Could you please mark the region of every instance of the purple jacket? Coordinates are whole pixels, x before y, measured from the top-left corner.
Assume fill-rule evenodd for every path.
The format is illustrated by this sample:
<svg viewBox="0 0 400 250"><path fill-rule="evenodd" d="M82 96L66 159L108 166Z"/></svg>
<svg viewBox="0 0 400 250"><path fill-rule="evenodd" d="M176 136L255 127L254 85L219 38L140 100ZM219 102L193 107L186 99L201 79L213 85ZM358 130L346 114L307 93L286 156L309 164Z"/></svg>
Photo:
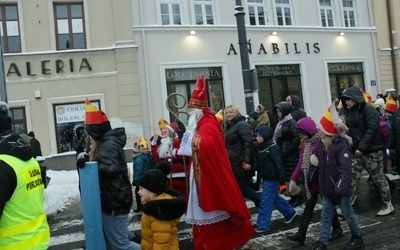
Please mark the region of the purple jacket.
<svg viewBox="0 0 400 250"><path fill-rule="evenodd" d="M351 148L347 138L337 137L332 138L332 143L328 151L325 151L322 141L319 145L317 151L317 155L319 162L319 190L321 194L328 196L350 196L353 194L353 190L351 182L352 181Z"/></svg>
<svg viewBox="0 0 400 250"><path fill-rule="evenodd" d="M308 133L309 135L314 136L318 131L316 124L310 117L306 117L299 120L296 125L296 129L301 130L302 130ZM290 179L296 182L298 182L299 178L303 176L303 172L301 168L304 151L304 141L301 145L301 151L300 149L299 159L295 169L292 174ZM319 190L318 185L318 181L314 181L314 183L308 183L310 188L311 187L310 191L314 192L318 192ZM315 154L318 146L319 143L320 145L320 141L316 141L312 146L312 153ZM312 167L310 164L310 171ZM309 181L308 179L307 177L307 181Z"/></svg>

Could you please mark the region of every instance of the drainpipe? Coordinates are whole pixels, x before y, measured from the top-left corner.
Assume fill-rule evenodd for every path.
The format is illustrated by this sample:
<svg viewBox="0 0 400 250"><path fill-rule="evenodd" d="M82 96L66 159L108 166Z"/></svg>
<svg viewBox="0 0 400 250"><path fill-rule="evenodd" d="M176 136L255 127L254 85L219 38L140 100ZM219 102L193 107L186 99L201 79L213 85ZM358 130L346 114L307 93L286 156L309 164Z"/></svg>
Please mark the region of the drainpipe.
<svg viewBox="0 0 400 250"><path fill-rule="evenodd" d="M386 0L387 14L388 19L389 37L391 52L391 61L392 67L393 81L394 81L393 85L396 92L397 93L398 92L398 88L399 80L397 76L396 60L395 56L394 45L394 38L392 30L392 17L390 3L391 0Z"/></svg>

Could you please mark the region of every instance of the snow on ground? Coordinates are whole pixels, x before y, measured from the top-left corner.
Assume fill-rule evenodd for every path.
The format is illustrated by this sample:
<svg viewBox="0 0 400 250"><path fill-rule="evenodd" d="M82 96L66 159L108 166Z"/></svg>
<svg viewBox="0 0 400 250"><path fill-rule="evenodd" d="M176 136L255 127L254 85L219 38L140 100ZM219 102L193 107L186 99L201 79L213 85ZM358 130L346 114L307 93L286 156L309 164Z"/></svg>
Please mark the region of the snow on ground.
<svg viewBox="0 0 400 250"><path fill-rule="evenodd" d="M47 215L53 215L61 212L65 210L70 206L72 202L80 200L78 185L79 180L78 178L78 174L76 170L70 171L57 171L47 170L47 176L51 178L50 182L45 190L44 203L44 207Z"/></svg>

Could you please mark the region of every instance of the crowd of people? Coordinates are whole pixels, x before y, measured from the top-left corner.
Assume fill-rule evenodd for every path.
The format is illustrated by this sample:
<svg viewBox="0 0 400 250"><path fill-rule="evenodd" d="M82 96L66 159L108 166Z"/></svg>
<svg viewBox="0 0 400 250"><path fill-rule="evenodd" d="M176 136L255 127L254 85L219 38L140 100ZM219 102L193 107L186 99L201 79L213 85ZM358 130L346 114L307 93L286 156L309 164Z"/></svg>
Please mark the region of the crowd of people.
<svg viewBox="0 0 400 250"><path fill-rule="evenodd" d="M358 249L364 246L362 232L352 206L356 199L357 185L362 171L367 170L376 190L376 199L381 199L383 206L376 216L385 216L394 213L391 196L396 187L387 177L389 161L393 175L400 172L400 113L397 103L398 93L390 92L386 95L378 95L375 102L359 87L350 87L343 92L340 98L331 104L320 119L314 120L307 115L298 96L290 95L283 101L276 104L271 113L261 104L246 117L233 104L218 112L209 109L205 76L199 76L188 104L188 125L184 126L180 120L170 123L163 119L159 121L159 133L155 133L148 142L143 135L132 147L133 176L130 182L124 148L127 139L124 128L112 128L106 114L98 110L86 99L85 125L74 128L76 139L75 145L78 171L85 167L87 161L98 162L102 223L107 249L179 249L178 227L181 217L185 214L185 222L192 225L193 244L196 250L236 249L244 245L255 234L267 234L271 229L271 215L274 207L283 215L285 223L291 223L297 215L295 207L306 203L297 232L285 235L290 240L304 245L308 228L317 202L321 201L320 235L314 249L327 249L328 243L344 235L338 216L342 216L349 227L351 236L344 249ZM36 149L34 136L20 136L12 131L7 103L0 104L0 235L15 226L15 237L7 237L0 241L0 247L22 246L45 250L49 243L49 229L43 209L43 183L39 183L40 168L33 159L42 153ZM128 231L128 216L132 212L141 213L141 236ZM250 212L245 199L252 201L258 210L257 223L252 227ZM28 211L19 205L21 199L28 200L35 209ZM29 186L27 181L37 182L27 196L23 189ZM34 228L20 227L20 223L38 226ZM28 170L30 179L23 179ZM22 217L23 221L16 221L15 217ZM10 145L19 145L17 151ZM134 194L137 201L133 205Z"/></svg>
<svg viewBox="0 0 400 250"><path fill-rule="evenodd" d="M205 79L199 77L188 105L189 109L188 125L184 126L180 121L170 123L163 119L158 122L160 132L153 135L148 142L143 136L132 146L133 182L127 183L126 163L120 160L116 161L119 171L118 182L100 185L104 187L112 185L120 189L123 200L106 200L114 195L102 197L103 218L103 228L109 249L179 249L177 224L185 213L185 222L192 225L194 249L233 249L241 247L255 234L267 235L271 228L271 215L274 207L283 215L285 223L291 223L297 215L295 207L305 204L298 231L285 235L290 240L303 245L317 201L322 203L320 234L314 249L327 249L328 242L342 237L344 233L338 216L342 216L350 229L350 239L344 249L360 249L364 244L361 230L352 206L356 198L357 184L362 170L367 170L376 188L376 194L384 205L376 216L385 216L395 212L390 200L395 186L386 176L388 161L392 164L392 173L396 174L400 148L396 148L396 140L400 140L400 117L394 97L396 93L391 93L375 103L365 97L366 93L357 87L350 87L342 95L340 99L330 105L324 115L318 120L311 119L302 108L301 99L295 95L289 95L286 100L276 104L271 113L261 105L246 117L233 104L216 113L208 108ZM122 135L104 124L108 124L104 114L100 112L103 117L97 125L86 122L85 129L91 140L95 141L88 157L100 162L108 160L102 158L103 137L98 138L99 134ZM117 223L125 220L130 209L141 214L142 236L129 233L126 223ZM252 201L258 210L257 223L252 227L246 200ZM100 183L110 181L100 175ZM129 198L134 193L136 197L136 204ZM100 173L111 166L99 168ZM129 193L128 183L135 191ZM389 156L385 163L383 155Z"/></svg>

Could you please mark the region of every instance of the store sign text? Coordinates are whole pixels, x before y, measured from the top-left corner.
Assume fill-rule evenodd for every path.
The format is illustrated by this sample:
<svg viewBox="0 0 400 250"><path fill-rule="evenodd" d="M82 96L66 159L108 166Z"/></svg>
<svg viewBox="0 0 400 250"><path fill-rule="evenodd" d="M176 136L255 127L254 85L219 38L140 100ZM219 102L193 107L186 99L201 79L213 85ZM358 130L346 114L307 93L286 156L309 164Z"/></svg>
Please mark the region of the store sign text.
<svg viewBox="0 0 400 250"><path fill-rule="evenodd" d="M257 54L268 54L269 51L273 54L285 53L286 54L292 54L290 53L299 54L304 52L307 53L319 53L320 51L319 43L306 43L302 44L294 43L285 43L281 44L275 43L271 43L269 47L268 46L261 43L259 47L258 48ZM228 50L227 55L231 55L233 53L235 56L237 53L237 51L233 43L231 43ZM249 54L252 54L253 52L252 44L249 39L247 43L248 50Z"/></svg>
<svg viewBox="0 0 400 250"><path fill-rule="evenodd" d="M66 72L73 73L75 70L75 66L76 62L74 59L70 59L66 62L60 59L56 59L52 64L51 60L41 60L40 65L41 75L48 75L52 74L52 71L58 74L63 73L68 73ZM22 66L15 63L11 63L7 71L7 77L15 73L17 76L22 76L21 70L20 70ZM80 62L78 71L80 72L85 69L92 72L92 68L87 58L82 58ZM32 66L31 62L25 62L26 76L35 76L38 74L32 71Z"/></svg>
<svg viewBox="0 0 400 250"><path fill-rule="evenodd" d="M75 122L79 122L84 121L85 117L85 103L77 103L75 104L58 105L55 107L56 115L56 120L57 124ZM99 103L97 102L92 102L93 105L98 109L99 109Z"/></svg>

